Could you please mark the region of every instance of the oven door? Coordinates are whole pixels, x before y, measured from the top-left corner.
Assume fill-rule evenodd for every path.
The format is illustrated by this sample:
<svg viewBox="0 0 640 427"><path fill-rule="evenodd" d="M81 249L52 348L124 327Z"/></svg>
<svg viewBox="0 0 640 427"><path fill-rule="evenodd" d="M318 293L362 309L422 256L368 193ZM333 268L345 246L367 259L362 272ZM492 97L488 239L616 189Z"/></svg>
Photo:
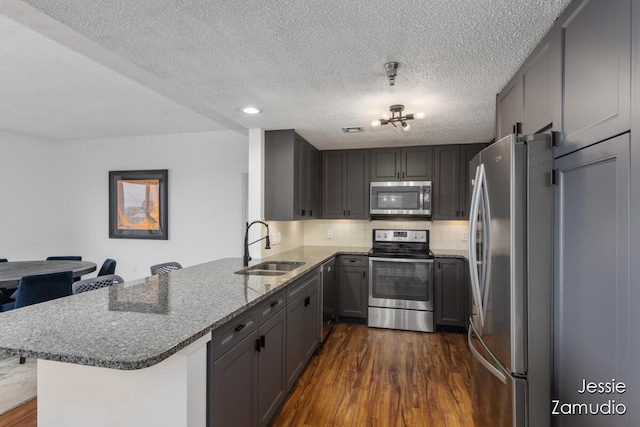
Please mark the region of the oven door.
<svg viewBox="0 0 640 427"><path fill-rule="evenodd" d="M434 259L381 258L369 257L369 306L374 307L399 308L413 310L420 310L433 311L433 271Z"/></svg>

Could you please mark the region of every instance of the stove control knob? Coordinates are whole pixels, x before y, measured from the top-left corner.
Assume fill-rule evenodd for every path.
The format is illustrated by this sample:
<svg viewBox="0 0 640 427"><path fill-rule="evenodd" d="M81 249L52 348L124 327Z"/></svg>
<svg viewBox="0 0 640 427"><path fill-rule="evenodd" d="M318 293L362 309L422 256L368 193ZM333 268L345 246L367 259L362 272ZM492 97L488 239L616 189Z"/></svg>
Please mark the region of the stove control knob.
<svg viewBox="0 0 640 427"><path fill-rule="evenodd" d="M384 236L384 238L387 238L387 233L385 233Z"/></svg>

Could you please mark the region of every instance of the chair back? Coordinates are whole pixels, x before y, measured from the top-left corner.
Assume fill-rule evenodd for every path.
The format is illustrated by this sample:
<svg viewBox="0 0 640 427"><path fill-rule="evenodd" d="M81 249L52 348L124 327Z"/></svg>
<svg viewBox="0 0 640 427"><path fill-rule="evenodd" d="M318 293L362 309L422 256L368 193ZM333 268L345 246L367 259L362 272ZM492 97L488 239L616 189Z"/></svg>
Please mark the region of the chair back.
<svg viewBox="0 0 640 427"><path fill-rule="evenodd" d="M160 274L179 269L183 268L182 267L178 262L168 262L160 264L154 265L150 267L151 273L153 275Z"/></svg>
<svg viewBox="0 0 640 427"><path fill-rule="evenodd" d="M71 286L74 274L70 271L60 272L40 275L26 276L22 277L19 283L15 304L15 308L21 307L51 300L71 295Z"/></svg>
<svg viewBox="0 0 640 427"><path fill-rule="evenodd" d="M8 262L8 259L4 258L0 258L0 262Z"/></svg>
<svg viewBox="0 0 640 427"><path fill-rule="evenodd" d="M108 258L104 262L97 275L98 276L112 275L115 274L116 264L116 260Z"/></svg>
<svg viewBox="0 0 640 427"><path fill-rule="evenodd" d="M110 286L116 284L124 283L124 280L120 276L113 274L108 275L100 276L75 282L72 285L72 293L76 294L97 289L104 287Z"/></svg>
<svg viewBox="0 0 640 427"><path fill-rule="evenodd" d="M80 256L49 256L51 257L47 257L46 260L67 260L78 261L82 261L82 257Z"/></svg>

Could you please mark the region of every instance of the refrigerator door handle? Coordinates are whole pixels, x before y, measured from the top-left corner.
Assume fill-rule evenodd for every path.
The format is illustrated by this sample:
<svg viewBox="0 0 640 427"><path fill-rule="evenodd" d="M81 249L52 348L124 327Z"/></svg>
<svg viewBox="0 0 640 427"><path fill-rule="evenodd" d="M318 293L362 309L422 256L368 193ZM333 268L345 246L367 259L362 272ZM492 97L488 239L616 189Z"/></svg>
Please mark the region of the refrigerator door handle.
<svg viewBox="0 0 640 427"><path fill-rule="evenodd" d="M507 376L499 369L493 364L482 356L478 350L474 346L472 341L473 335L479 336L475 330L475 328L471 322L468 331L468 345L472 354L489 372L506 385L507 383Z"/></svg>
<svg viewBox="0 0 640 427"><path fill-rule="evenodd" d="M478 267L478 261L476 252L477 236L477 218L481 194L482 181L481 177L484 171L482 163L476 169L476 173L475 177L469 216L469 264L471 283L472 294L474 302L478 309L478 314L481 326L484 326L484 310L482 304L483 303L480 289Z"/></svg>

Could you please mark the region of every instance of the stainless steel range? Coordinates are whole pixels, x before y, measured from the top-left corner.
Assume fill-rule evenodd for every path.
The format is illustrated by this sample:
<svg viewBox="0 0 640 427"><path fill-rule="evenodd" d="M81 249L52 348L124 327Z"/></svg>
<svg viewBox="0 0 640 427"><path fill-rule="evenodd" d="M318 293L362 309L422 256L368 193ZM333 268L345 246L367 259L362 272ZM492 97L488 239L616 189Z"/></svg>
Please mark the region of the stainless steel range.
<svg viewBox="0 0 640 427"><path fill-rule="evenodd" d="M369 254L369 295L368 326L374 327L431 332L434 332L434 316L433 275L434 257L429 248L429 230L403 230L375 229L373 233L373 247Z"/></svg>

